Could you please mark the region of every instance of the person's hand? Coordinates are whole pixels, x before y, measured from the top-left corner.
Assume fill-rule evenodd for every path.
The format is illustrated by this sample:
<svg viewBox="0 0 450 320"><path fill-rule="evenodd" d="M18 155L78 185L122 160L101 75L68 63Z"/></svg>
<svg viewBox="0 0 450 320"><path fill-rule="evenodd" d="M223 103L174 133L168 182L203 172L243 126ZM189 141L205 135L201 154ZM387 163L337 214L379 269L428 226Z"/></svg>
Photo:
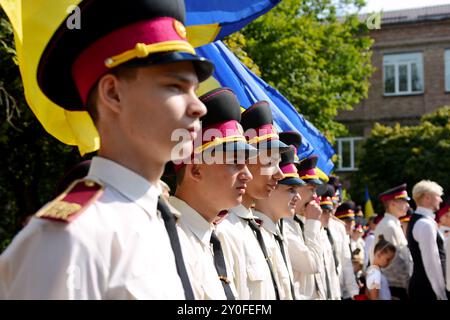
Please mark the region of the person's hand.
<svg viewBox="0 0 450 320"><path fill-rule="evenodd" d="M321 220L322 210L320 206L317 202L316 200L311 200L306 206L305 211L305 215L304 215L306 219Z"/></svg>

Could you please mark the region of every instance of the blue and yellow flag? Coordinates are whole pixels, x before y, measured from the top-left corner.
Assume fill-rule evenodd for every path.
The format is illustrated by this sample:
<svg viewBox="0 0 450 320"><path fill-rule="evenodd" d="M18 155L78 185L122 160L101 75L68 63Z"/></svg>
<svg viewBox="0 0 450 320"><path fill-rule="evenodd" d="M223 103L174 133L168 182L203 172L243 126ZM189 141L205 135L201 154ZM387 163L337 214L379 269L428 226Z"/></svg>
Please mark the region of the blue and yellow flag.
<svg viewBox="0 0 450 320"><path fill-rule="evenodd" d="M215 71L212 78L201 88L205 92L220 86L230 87L236 94L243 108L247 108L258 101L264 100L269 102L272 108L275 124L280 131L287 131L294 130L299 132L302 136L302 144L298 151L300 159L313 154L317 155L319 159L317 167L327 176L332 170L334 165L331 159L335 153L333 148L324 136L308 121L301 116L288 100L284 97L275 89L269 85L243 65L239 60L220 40L211 44L198 48L196 53L213 61L215 65Z"/></svg>
<svg viewBox="0 0 450 320"><path fill-rule="evenodd" d="M17 58L22 79L27 102L35 115L47 132L65 144L77 146L81 154L96 151L100 145L98 133L91 119L86 111L71 111L65 110L52 102L44 95L37 83L37 70L40 58L48 42L55 31L67 17L76 14L76 7L82 0L0 0L0 5L7 15L14 30ZM185 0L187 13L187 34L190 41L198 46L221 38L238 30L275 6L281 0Z"/></svg>
<svg viewBox="0 0 450 320"><path fill-rule="evenodd" d="M270 10L282 0L189 0L185 0L186 10L186 22L188 37L189 40L194 47L201 46L221 39L243 28L249 23Z"/></svg>
<svg viewBox="0 0 450 320"><path fill-rule="evenodd" d="M365 219L368 220L370 216L371 216L375 214L372 204L367 186L365 186L365 195L364 199L365 207L364 214L365 212Z"/></svg>

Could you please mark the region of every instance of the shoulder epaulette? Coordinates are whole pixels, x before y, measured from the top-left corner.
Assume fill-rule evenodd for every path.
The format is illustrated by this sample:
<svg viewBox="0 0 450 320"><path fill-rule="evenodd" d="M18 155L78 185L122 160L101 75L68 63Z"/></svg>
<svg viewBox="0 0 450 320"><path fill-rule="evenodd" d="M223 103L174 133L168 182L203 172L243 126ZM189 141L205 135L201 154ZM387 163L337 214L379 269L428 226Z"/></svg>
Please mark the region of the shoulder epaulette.
<svg viewBox="0 0 450 320"><path fill-rule="evenodd" d="M38 211L35 215L36 217L69 223L76 219L81 213L103 193L104 187L97 182L89 179L80 179L74 181L64 192L51 202Z"/></svg>

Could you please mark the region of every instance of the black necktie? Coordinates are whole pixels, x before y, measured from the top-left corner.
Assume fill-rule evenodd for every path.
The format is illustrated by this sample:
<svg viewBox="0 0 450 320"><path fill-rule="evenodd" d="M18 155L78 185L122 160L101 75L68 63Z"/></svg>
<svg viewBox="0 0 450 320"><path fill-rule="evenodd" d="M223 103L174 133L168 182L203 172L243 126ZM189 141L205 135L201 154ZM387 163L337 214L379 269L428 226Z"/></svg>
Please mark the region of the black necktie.
<svg viewBox="0 0 450 320"><path fill-rule="evenodd" d="M336 251L334 241L330 231L329 228L324 228L326 231L328 239L331 245L333 255L335 266L336 271L336 275L339 275L338 271L338 267L339 263L337 259Z"/></svg>
<svg viewBox="0 0 450 320"><path fill-rule="evenodd" d="M186 268L184 262L180 243L178 235L176 228L176 224L175 219L173 215L165 202L159 197L157 208L161 213L170 241L173 253L174 253L176 263L177 271L182 283L186 299L187 300L195 300L195 298L189 279Z"/></svg>
<svg viewBox="0 0 450 320"><path fill-rule="evenodd" d="M292 299L295 300L295 293L293 283L291 279L291 277L289 273L289 269L287 260L284 247L284 243L282 238L281 235L277 234L274 234L275 238L279 245L282 256L287 269L290 283L290 287L291 291Z"/></svg>
<svg viewBox="0 0 450 320"><path fill-rule="evenodd" d="M214 256L214 264L218 274L224 290L227 300L236 300L233 294L230 286L230 282L227 277L226 265L220 241L217 236L213 231L211 235L210 242L212 245Z"/></svg>
<svg viewBox="0 0 450 320"><path fill-rule="evenodd" d="M304 224L302 220L295 215L294 214L294 219L293 217L294 221L295 221L299 224L303 234L304 232Z"/></svg>
<svg viewBox="0 0 450 320"><path fill-rule="evenodd" d="M329 277L325 260L325 256L324 258L324 266L325 278L327 291L326 294L327 300L330 300L331 298L331 287Z"/></svg>
<svg viewBox="0 0 450 320"><path fill-rule="evenodd" d="M257 224L254 219L246 219L250 227L253 231L256 237L264 256L269 268L274 288L276 296L276 300L280 300L278 288L278 286L275 279L275 276L272 265L268 256L267 250L260 230L258 225Z"/></svg>

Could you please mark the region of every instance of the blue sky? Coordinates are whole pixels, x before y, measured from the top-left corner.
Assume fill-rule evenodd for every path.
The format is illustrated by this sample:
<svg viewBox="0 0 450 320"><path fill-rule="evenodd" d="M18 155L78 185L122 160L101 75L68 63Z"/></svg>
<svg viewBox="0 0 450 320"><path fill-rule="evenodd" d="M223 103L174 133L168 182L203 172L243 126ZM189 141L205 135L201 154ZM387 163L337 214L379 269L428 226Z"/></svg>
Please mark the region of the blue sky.
<svg viewBox="0 0 450 320"><path fill-rule="evenodd" d="M366 0L367 5L362 11L363 13L368 12L388 11L400 9L412 8L428 6L447 4L450 4L450 0Z"/></svg>

